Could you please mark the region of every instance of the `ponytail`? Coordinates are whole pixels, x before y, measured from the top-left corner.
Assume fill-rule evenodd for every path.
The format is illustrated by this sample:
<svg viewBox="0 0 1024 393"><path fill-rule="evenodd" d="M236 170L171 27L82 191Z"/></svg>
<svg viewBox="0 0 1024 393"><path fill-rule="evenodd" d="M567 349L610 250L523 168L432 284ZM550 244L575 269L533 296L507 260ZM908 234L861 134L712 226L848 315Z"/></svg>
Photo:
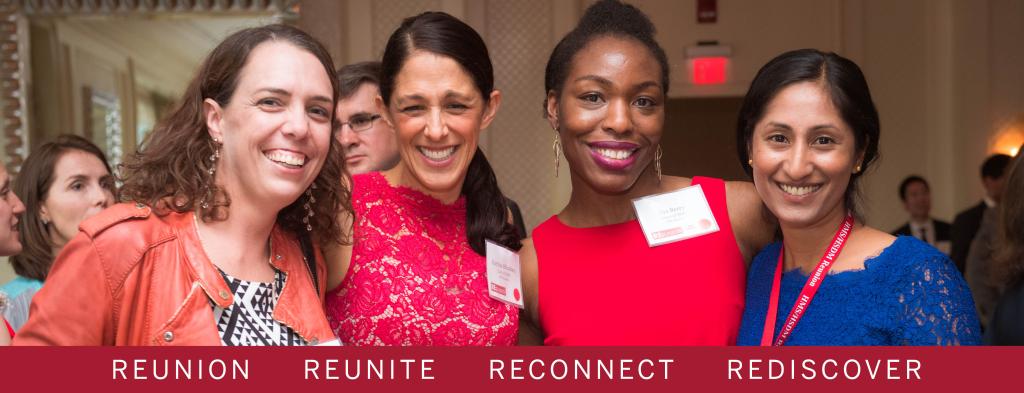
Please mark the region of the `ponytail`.
<svg viewBox="0 0 1024 393"><path fill-rule="evenodd" d="M480 255L485 255L486 246L485 239L489 239L512 250L518 250L522 247L521 238L517 232L514 225L509 222L508 205L507 199L502 193L498 186L496 177L484 154L478 147L469 165L464 183L462 187L462 193L466 198L467 239L472 249Z"/></svg>

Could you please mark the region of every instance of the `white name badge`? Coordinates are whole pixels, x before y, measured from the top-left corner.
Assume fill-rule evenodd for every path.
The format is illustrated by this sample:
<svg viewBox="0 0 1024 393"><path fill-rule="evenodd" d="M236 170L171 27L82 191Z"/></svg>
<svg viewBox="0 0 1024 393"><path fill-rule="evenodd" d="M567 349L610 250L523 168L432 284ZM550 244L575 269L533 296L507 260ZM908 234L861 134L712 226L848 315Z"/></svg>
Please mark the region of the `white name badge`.
<svg viewBox="0 0 1024 393"><path fill-rule="evenodd" d="M650 248L651 247L700 236L719 231L719 227L707 201L700 185L694 185L675 191L634 199L633 203L638 219Z"/></svg>
<svg viewBox="0 0 1024 393"><path fill-rule="evenodd" d="M524 308L522 297L521 271L519 255L515 252L495 243L490 240L486 240L486 252L488 291L489 296L494 299L520 308Z"/></svg>

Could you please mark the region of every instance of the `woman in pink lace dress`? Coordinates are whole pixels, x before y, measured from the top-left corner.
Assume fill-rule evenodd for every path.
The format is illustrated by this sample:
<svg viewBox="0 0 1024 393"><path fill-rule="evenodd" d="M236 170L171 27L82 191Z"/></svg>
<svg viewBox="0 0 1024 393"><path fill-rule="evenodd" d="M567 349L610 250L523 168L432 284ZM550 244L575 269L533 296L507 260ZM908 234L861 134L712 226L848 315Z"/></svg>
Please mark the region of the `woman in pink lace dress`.
<svg viewBox="0 0 1024 393"><path fill-rule="evenodd" d="M379 105L398 136L401 162L389 171L354 176L352 180L354 217L346 217L353 227L351 245L326 250L329 264L326 310L332 328L345 345L513 345L517 342L518 309L488 297L484 252L486 238L516 250L522 245L508 219L507 206L490 166L477 146L479 135L493 120L502 97L493 87L493 68L483 40L470 26L445 13L429 12L405 20L389 39L382 61Z"/></svg>

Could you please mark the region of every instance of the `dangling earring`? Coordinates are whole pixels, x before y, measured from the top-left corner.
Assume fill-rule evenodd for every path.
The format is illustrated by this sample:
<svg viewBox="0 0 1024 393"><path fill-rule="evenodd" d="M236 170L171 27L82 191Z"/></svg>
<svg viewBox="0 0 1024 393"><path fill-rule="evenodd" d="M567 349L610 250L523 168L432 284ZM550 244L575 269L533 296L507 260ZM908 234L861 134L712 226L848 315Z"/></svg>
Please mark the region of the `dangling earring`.
<svg viewBox="0 0 1024 393"><path fill-rule="evenodd" d="M663 150L659 143L656 151L655 162L655 168L658 178L660 184L662 177L661 163L661 159L663 155Z"/></svg>
<svg viewBox="0 0 1024 393"><path fill-rule="evenodd" d="M304 208L306 212L306 216L302 220L305 225L308 232L312 232L312 227L310 223L310 220L315 214L311 206L317 201L313 195L312 190L315 190L317 188L314 182L306 191L307 200L304 204Z"/></svg>
<svg viewBox="0 0 1024 393"><path fill-rule="evenodd" d="M558 133L559 131L558 127L555 127L556 134L554 140L552 147L554 153L555 167L556 168L555 173L556 179L558 176L559 168L560 166L561 146L559 135Z"/></svg>
<svg viewBox="0 0 1024 393"><path fill-rule="evenodd" d="M217 162L220 157L221 140L213 139L213 152L209 158L210 162L210 166L208 170L208 177L206 187L206 191L200 203L201 208L205 210L209 208L209 200L212 196L212 189L214 181L214 174L215 176Z"/></svg>
<svg viewBox="0 0 1024 393"><path fill-rule="evenodd" d="M40 218L40 219L44 226L49 225L49 220L48 220L45 218Z"/></svg>

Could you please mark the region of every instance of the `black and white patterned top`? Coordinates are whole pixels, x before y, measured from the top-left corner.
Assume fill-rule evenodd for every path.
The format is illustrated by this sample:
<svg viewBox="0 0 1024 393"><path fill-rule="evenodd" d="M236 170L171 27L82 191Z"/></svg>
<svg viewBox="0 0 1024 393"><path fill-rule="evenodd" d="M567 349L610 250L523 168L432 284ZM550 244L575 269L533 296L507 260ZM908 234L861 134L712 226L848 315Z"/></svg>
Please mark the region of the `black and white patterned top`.
<svg viewBox="0 0 1024 393"><path fill-rule="evenodd" d="M232 305L225 309L213 304L214 316L223 346L293 346L306 345L305 341L292 329L273 318L273 311L286 279L286 275L275 268L274 283L252 282L238 279L230 276L224 272L219 271L234 294Z"/></svg>

